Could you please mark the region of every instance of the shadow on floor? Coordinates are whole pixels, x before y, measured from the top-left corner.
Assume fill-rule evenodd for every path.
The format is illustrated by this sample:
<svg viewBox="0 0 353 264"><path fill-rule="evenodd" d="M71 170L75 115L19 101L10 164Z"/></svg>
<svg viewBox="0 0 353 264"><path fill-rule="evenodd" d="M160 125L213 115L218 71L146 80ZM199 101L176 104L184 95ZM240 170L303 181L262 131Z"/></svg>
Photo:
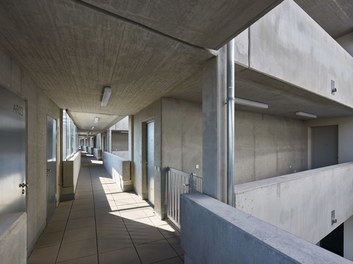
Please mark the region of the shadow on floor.
<svg viewBox="0 0 353 264"><path fill-rule="evenodd" d="M165 221L160 220L148 203L132 192L121 192L118 187L101 164L97 163L92 156L83 156L81 168L77 187L75 200L61 203L38 241L28 261L29 264L74 263L81 264L136 263L162 263L166 264L183 263L183 252L180 246L179 234Z"/></svg>

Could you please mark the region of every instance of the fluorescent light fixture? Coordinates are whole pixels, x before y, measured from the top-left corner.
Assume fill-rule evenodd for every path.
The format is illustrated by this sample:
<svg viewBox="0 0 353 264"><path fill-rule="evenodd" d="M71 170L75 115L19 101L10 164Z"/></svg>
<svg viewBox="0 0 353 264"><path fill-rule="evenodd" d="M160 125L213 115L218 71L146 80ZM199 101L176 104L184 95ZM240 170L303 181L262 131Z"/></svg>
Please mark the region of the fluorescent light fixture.
<svg viewBox="0 0 353 264"><path fill-rule="evenodd" d="M234 100L235 100L235 104L240 105L247 106L251 107L264 109L268 109L268 105L264 103L253 101L245 99L235 97Z"/></svg>
<svg viewBox="0 0 353 264"><path fill-rule="evenodd" d="M300 112L296 112L297 117L298 116L310 118L317 118L317 115L311 114L312 113Z"/></svg>
<svg viewBox="0 0 353 264"><path fill-rule="evenodd" d="M106 107L110 98L111 94L111 87L108 86L104 87L104 88L101 104L102 107Z"/></svg>
<svg viewBox="0 0 353 264"><path fill-rule="evenodd" d="M99 117L95 117L94 119L94 123L98 123L100 120L100 118Z"/></svg>

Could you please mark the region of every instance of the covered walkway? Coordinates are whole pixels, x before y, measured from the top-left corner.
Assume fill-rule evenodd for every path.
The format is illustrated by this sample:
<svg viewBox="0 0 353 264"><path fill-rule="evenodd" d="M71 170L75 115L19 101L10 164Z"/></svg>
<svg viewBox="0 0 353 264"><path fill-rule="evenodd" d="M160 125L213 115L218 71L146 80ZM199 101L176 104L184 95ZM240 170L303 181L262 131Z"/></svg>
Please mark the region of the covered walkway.
<svg viewBox="0 0 353 264"><path fill-rule="evenodd" d="M37 243L29 259L29 264L73 263L77 264L116 263L166 263L171 264L183 262L183 253L179 243L179 234L166 222L160 220L148 203L140 198L134 193L121 192L104 168L99 162L90 157L82 157L82 164L76 192L76 199L73 201L60 203L54 214Z"/></svg>

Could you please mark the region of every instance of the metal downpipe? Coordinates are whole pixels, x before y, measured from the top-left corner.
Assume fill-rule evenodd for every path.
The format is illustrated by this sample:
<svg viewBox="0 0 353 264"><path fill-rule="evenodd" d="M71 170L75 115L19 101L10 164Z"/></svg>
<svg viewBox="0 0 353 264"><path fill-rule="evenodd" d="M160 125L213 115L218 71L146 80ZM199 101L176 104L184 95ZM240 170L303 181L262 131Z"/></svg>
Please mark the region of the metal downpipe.
<svg viewBox="0 0 353 264"><path fill-rule="evenodd" d="M232 206L235 206L234 184L235 166L234 167L235 159L235 148L234 144L235 130L235 77L235 71L234 48L234 38L227 45L227 203Z"/></svg>

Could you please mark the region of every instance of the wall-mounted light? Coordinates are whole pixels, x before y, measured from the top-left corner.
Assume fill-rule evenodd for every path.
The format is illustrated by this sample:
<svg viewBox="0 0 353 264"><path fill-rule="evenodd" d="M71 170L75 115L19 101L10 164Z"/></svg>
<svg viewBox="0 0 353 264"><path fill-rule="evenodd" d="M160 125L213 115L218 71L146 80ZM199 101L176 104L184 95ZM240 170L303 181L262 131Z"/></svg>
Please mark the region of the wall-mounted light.
<svg viewBox="0 0 353 264"><path fill-rule="evenodd" d="M104 86L103 94L101 102L101 106L104 107L106 107L110 98L111 94L111 87L107 86L105 88Z"/></svg>
<svg viewBox="0 0 353 264"><path fill-rule="evenodd" d="M95 117L94 119L94 123L98 123L100 120L100 118L99 117Z"/></svg>
<svg viewBox="0 0 353 264"><path fill-rule="evenodd" d="M235 100L235 104L240 105L247 106L251 107L264 109L268 109L268 105L264 103L253 101L241 98L239 98L235 97L234 100Z"/></svg>
<svg viewBox="0 0 353 264"><path fill-rule="evenodd" d="M309 118L317 118L317 115L311 114L312 113L300 112L296 112L296 115L299 116Z"/></svg>

